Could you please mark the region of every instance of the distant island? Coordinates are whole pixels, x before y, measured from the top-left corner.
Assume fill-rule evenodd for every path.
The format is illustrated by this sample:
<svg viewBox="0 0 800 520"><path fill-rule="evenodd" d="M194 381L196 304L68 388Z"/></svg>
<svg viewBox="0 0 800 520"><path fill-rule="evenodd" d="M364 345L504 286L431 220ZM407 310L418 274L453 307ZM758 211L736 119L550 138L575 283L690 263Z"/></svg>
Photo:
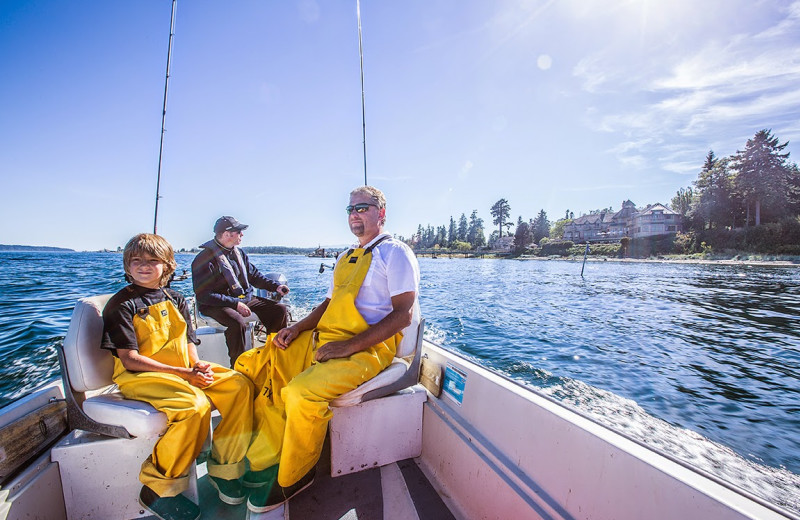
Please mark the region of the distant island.
<svg viewBox="0 0 800 520"><path fill-rule="evenodd" d="M10 245L0 244L0 252L76 252L72 249L44 246Z"/></svg>

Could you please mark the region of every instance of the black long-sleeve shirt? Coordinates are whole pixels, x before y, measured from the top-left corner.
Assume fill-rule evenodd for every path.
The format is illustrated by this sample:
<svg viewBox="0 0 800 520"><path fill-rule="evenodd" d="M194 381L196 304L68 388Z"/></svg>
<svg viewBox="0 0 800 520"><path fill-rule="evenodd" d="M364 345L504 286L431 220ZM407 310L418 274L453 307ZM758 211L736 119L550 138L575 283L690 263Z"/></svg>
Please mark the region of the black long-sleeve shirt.
<svg viewBox="0 0 800 520"><path fill-rule="evenodd" d="M235 308L241 299L231 296L229 292L230 287L221 271L214 248L206 247L195 258L192 263L192 276L194 292L201 311L203 306L212 307L226 307ZM252 296L254 287L271 291L275 291L279 284L260 273L256 267L250 263L247 254L240 249L240 253L247 272L248 284L245 285L234 250L220 247L227 257L248 298Z"/></svg>

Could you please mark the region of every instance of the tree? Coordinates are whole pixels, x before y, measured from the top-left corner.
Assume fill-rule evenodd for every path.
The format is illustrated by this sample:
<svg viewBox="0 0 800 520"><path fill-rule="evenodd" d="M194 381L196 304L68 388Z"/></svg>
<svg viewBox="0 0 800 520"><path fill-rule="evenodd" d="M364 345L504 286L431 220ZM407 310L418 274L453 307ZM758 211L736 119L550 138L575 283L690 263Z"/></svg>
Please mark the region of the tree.
<svg viewBox="0 0 800 520"><path fill-rule="evenodd" d="M510 205L506 199L503 198L498 201L490 208L490 212L493 218L493 224L498 225L500 238L503 236L503 229L505 221L510 218Z"/></svg>
<svg viewBox="0 0 800 520"><path fill-rule="evenodd" d="M791 168L788 164L789 152L782 153L788 145L788 141L780 145L778 138L772 135L771 130L765 129L756 133L753 139L748 139L744 150L737 151L733 159L733 167L735 171L734 187L744 201L746 209L746 227L750 224L751 209L753 210L756 227L761 224L762 211L768 221L774 221L786 215L791 205L790 197L791 185Z"/></svg>
<svg viewBox="0 0 800 520"><path fill-rule="evenodd" d="M438 245L440 247L447 247L447 228L443 225L437 227L435 236L434 245Z"/></svg>
<svg viewBox="0 0 800 520"><path fill-rule="evenodd" d="M452 216L451 216L448 230L447 241L447 245L452 248L454 243L458 240L458 233L457 229L456 224Z"/></svg>
<svg viewBox="0 0 800 520"><path fill-rule="evenodd" d="M463 212L459 220L457 235L457 240L463 242L467 242L467 236L469 228L468 222L466 217Z"/></svg>
<svg viewBox="0 0 800 520"><path fill-rule="evenodd" d="M546 212L542 209L532 223L533 230L531 230L533 241L538 244L542 238L550 236L550 224Z"/></svg>
<svg viewBox="0 0 800 520"><path fill-rule="evenodd" d="M670 206L672 210L680 214L681 216L686 217L692 208L693 198L693 192L691 187L686 188L681 188L677 191L676 196L672 198Z"/></svg>
<svg viewBox="0 0 800 520"><path fill-rule="evenodd" d="M694 228L700 230L704 229L707 222L709 228L724 226L734 226L736 219L738 205L734 192L729 164L730 158L715 158L712 150L710 151L694 185L692 207L689 215L694 223Z"/></svg>
<svg viewBox="0 0 800 520"><path fill-rule="evenodd" d="M555 239L561 239L564 234L564 227L573 221L570 219L560 219L553 223L551 227L549 236Z"/></svg>
<svg viewBox="0 0 800 520"><path fill-rule="evenodd" d="M530 225L520 219L520 221L517 226L514 237L514 250L516 254L521 254L525 249L529 245L533 242L533 234L532 236Z"/></svg>
<svg viewBox="0 0 800 520"><path fill-rule="evenodd" d="M467 234L467 241L476 249L485 245L486 241L483 225L483 220L477 216L477 210L474 209L470 217L469 226Z"/></svg>

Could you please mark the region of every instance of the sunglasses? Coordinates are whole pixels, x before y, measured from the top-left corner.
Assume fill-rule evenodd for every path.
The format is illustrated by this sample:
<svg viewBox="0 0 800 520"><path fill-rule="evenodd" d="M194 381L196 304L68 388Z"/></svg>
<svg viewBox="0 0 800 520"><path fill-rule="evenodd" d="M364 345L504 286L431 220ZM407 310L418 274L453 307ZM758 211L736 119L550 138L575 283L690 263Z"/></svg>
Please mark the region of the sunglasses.
<svg viewBox="0 0 800 520"><path fill-rule="evenodd" d="M345 209L347 214L350 215L354 211L357 213L364 213L368 211L369 207L378 207L377 205L368 203L360 203L353 205L348 205Z"/></svg>

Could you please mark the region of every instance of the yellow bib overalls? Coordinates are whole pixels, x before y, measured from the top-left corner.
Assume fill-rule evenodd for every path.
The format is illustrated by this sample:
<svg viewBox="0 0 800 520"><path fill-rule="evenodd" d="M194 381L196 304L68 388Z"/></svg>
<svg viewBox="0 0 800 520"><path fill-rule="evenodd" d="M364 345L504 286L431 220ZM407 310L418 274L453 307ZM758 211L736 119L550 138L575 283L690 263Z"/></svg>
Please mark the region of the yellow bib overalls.
<svg viewBox="0 0 800 520"><path fill-rule="evenodd" d="M236 368L253 380L259 392L255 400L253 442L247 454L252 469L261 470L279 463L278 482L283 487L292 485L305 475L318 461L329 421L332 415L327 403L375 376L391 363L402 335L398 333L387 340L346 358L331 359L320 363L314 362L314 355L317 348L331 341L346 340L368 329L368 325L355 306L355 301L372 260L371 249L357 248L339 258L334 271L334 287L331 299L315 330L302 332L284 351L273 346L271 336L263 348L247 351L238 358Z"/></svg>
<svg viewBox="0 0 800 520"><path fill-rule="evenodd" d="M237 372L213 363L214 382L202 390L178 376L160 372L131 372L126 370L119 359L114 357L114 381L126 398L144 401L167 415L167 430L154 446L151 456L143 463L139 478L141 482L161 496L175 496L188 488L188 470L197 457L208 434L210 425L211 403L221 412L222 420L214 430L211 459L207 463L209 475L226 479L236 479L244 473L244 458L250 439L252 428L252 383ZM177 307L168 296L166 300L146 307L140 299L133 322L140 354L166 364L186 368L190 367L186 334L187 324Z"/></svg>

